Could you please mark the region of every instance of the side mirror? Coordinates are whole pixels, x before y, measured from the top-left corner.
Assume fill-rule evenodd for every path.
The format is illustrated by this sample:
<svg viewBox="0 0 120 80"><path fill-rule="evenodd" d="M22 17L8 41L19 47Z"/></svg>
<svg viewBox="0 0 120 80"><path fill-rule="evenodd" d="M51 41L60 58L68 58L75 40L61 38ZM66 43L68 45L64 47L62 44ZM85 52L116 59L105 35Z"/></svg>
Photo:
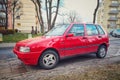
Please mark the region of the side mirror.
<svg viewBox="0 0 120 80"><path fill-rule="evenodd" d="M70 33L65 36L67 37L73 37L75 35L72 33Z"/></svg>

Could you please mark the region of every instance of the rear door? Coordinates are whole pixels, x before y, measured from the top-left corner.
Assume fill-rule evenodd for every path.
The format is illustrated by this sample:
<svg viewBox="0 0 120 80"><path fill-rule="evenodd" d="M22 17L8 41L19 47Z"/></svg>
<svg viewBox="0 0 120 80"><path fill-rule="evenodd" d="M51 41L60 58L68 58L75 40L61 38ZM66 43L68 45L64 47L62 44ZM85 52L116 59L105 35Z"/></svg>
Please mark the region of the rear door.
<svg viewBox="0 0 120 80"><path fill-rule="evenodd" d="M98 37L99 43L99 45L105 43L109 43L108 34L106 33L105 32L100 25L96 25L99 33Z"/></svg>
<svg viewBox="0 0 120 80"><path fill-rule="evenodd" d="M87 42L86 40L87 46L87 53L94 52L96 52L100 43L101 36L100 38L99 33L96 26L92 24L86 24L86 34Z"/></svg>

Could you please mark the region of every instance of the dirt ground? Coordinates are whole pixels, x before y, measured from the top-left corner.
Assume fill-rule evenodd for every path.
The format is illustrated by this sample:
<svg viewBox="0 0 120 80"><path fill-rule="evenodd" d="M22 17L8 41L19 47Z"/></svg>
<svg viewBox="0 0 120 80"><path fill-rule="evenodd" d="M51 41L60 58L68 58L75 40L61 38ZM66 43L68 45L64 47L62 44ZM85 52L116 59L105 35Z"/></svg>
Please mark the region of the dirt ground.
<svg viewBox="0 0 120 80"><path fill-rule="evenodd" d="M14 59L6 61L0 61L1 65L0 63L0 80L46 80L44 79L49 78L61 75L67 75L77 73L81 73L81 74L88 71L92 69L97 69L99 67L103 67L107 65L111 65L115 63L120 62L120 56L115 57L111 57L103 59L98 59L93 56L90 57L92 58L87 58L91 56L78 56L80 57L76 57L64 60L61 61L56 68L49 70L45 70L38 68L40 67L34 66L27 66L25 65L20 61L16 59ZM9 64L13 66L11 68L7 68L11 66L6 66ZM5 67L2 67L3 66Z"/></svg>

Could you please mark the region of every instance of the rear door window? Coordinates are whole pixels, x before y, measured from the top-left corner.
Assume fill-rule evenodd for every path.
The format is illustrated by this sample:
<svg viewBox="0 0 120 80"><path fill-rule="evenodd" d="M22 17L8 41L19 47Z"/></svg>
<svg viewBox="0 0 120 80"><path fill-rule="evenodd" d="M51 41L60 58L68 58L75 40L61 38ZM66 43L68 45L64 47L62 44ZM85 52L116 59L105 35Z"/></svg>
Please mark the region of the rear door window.
<svg viewBox="0 0 120 80"><path fill-rule="evenodd" d="M98 31L95 25L90 24L86 24L87 35L89 36L98 35Z"/></svg>

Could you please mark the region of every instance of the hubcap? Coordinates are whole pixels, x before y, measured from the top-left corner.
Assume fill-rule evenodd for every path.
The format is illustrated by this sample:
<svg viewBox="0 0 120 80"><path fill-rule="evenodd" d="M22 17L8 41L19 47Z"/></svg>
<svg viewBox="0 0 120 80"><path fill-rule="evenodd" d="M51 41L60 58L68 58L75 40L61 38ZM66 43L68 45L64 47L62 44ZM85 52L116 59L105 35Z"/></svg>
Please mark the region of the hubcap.
<svg viewBox="0 0 120 80"><path fill-rule="evenodd" d="M103 57L106 55L106 51L105 48L101 48L100 51L100 56Z"/></svg>
<svg viewBox="0 0 120 80"><path fill-rule="evenodd" d="M56 62L56 57L52 54L46 54L43 58L43 64L48 67L49 67L53 66Z"/></svg>

